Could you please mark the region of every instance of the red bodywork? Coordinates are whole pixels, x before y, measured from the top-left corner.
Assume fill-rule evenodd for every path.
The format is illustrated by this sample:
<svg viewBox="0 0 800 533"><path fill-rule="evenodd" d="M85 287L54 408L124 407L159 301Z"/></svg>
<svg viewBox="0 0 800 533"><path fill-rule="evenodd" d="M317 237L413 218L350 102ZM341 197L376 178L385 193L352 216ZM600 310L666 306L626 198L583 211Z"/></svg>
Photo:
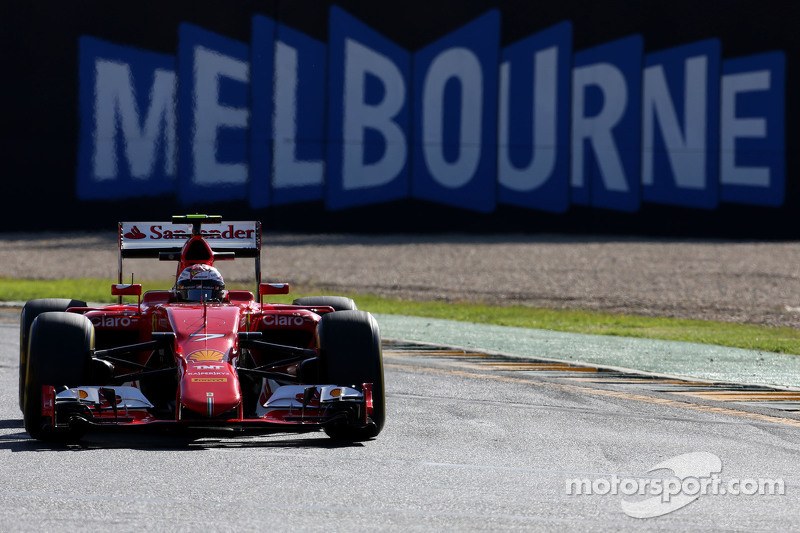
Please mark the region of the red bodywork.
<svg viewBox="0 0 800 533"><path fill-rule="evenodd" d="M66 424L94 427L110 427L156 425L207 425L238 426L271 430L293 427L315 429L347 417L349 423L367 422L372 410L371 384L317 385L319 376L319 352L317 330L322 314L332 312L334 308L262 303L250 291L229 290L222 301L185 303L177 301L172 290L148 291L136 303L84 308L70 308L69 312L84 314L94 326L96 354L113 363L111 379L117 385L71 388L67 399L50 387L43 389L43 415L52 417L54 427ZM222 255L213 250L203 235L191 235L180 250L177 272L195 263L214 264ZM114 285L112 294L141 295L141 286ZM261 285L261 294L288 292L288 285L280 284L272 286ZM269 404L277 389L286 397ZM256 342L243 339L242 333L255 335Z"/></svg>
<svg viewBox="0 0 800 533"><path fill-rule="evenodd" d="M260 332L267 339L299 341L302 345L297 347L316 350L316 329L322 313L334 311L330 308L308 309L290 305L256 303L248 291L229 291L229 301L221 303L193 304L175 302L168 290L145 293L141 306L134 304L109 306L101 309L72 309L71 312L83 312L95 326L97 349L111 348L120 344L119 340L136 338L135 342L146 342L152 339L151 331L175 333L174 356L176 372L174 420L190 419L197 421L225 416L227 420L246 421L240 382L236 369L241 352L238 340L238 332ZM271 373L297 376L302 361L293 361L270 369ZM146 367L154 355L153 351L142 351L132 362ZM155 416L143 411L131 416L137 422L149 422L157 420ZM257 419L281 423L284 418L279 411ZM117 372L133 372L135 367L125 368L124 363L116 363ZM250 349L250 356L259 360L258 351ZM110 410L104 410L102 416L113 416Z"/></svg>

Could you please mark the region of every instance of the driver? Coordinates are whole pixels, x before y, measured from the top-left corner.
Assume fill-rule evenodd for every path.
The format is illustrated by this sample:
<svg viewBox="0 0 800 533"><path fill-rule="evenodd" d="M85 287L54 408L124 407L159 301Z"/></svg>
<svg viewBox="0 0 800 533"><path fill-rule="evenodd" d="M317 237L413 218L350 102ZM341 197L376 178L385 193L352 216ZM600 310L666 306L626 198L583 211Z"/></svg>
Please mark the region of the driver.
<svg viewBox="0 0 800 533"><path fill-rule="evenodd" d="M174 290L177 300L181 302L185 302L222 301L226 295L225 284L222 276L218 270L214 267L206 264L196 264L188 267L183 270L178 277Z"/></svg>

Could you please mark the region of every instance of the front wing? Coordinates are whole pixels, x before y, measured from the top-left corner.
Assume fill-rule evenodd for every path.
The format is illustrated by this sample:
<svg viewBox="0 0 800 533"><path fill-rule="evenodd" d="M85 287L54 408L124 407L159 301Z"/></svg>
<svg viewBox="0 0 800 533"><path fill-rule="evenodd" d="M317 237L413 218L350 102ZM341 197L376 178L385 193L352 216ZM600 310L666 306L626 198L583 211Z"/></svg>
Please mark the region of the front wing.
<svg viewBox="0 0 800 533"><path fill-rule="evenodd" d="M319 430L329 426L342 424L353 427L365 427L369 425L372 412L372 383L364 383L361 390L350 387L331 385L287 385L278 387L252 418L244 418L240 409L229 416L210 418L197 417L185 418L179 415L171 419L156 416L152 411L153 406L137 387L127 386L106 387L86 386L71 388L58 392L51 386L44 386L42 392L42 414L52 428L84 431L156 428L238 428L265 432L302 432Z"/></svg>

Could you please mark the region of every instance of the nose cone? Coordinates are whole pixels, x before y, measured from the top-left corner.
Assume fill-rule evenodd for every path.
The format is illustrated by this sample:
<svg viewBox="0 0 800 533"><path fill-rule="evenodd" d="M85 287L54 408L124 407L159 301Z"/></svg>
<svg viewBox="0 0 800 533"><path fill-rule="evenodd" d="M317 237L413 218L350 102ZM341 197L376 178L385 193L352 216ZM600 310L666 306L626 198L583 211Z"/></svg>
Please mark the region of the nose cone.
<svg viewBox="0 0 800 533"><path fill-rule="evenodd" d="M182 418L200 419L217 417L239 407L242 402L237 373L230 360L238 327L241 321L239 308L234 306L210 305L184 305L166 308L170 324L177 335L178 357L182 359L182 367L184 371L180 378L179 400ZM237 416L229 414L230 418Z"/></svg>
<svg viewBox="0 0 800 533"><path fill-rule="evenodd" d="M184 409L188 409L200 417L213 418L239 407L241 400L240 390L237 376L229 364L217 364L213 365L191 365L181 380L181 390L180 401Z"/></svg>

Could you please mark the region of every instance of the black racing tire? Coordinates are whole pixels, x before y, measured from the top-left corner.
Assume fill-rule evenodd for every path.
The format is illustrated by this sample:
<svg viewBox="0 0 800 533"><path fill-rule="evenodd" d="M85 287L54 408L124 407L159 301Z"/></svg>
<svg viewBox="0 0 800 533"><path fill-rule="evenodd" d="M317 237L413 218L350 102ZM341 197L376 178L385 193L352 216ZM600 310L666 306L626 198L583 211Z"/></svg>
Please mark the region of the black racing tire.
<svg viewBox="0 0 800 533"><path fill-rule="evenodd" d="M20 353L19 376L19 402L20 410L23 411L24 389L28 343L31 325L38 315L45 312L63 312L72 307L86 307L86 302L78 300L62 298L48 298L46 299L37 299L28 301L24 306L20 315Z"/></svg>
<svg viewBox="0 0 800 533"><path fill-rule="evenodd" d="M364 311L346 310L323 315L319 325L320 356L323 382L329 384L360 387L362 383L372 383L373 410L372 419L373 424L363 427L355 427L344 425L329 426L325 430L330 437L343 440L358 441L368 440L377 436L383 428L385 421L385 394L380 331L377 323L372 315Z"/></svg>
<svg viewBox="0 0 800 533"><path fill-rule="evenodd" d="M317 307L328 306L334 308L334 311L357 310L357 307L354 301L350 298L339 296L309 296L295 299L292 304L295 305L309 307Z"/></svg>
<svg viewBox="0 0 800 533"><path fill-rule="evenodd" d="M68 429L54 429L52 420L42 416L42 387L48 385L56 387L73 387L88 383L91 376L91 352L94 347L94 328L89 319L82 315L63 312L43 312L35 319L31 327L28 348L23 414L25 429L32 438L39 440L70 440L81 436Z"/></svg>

